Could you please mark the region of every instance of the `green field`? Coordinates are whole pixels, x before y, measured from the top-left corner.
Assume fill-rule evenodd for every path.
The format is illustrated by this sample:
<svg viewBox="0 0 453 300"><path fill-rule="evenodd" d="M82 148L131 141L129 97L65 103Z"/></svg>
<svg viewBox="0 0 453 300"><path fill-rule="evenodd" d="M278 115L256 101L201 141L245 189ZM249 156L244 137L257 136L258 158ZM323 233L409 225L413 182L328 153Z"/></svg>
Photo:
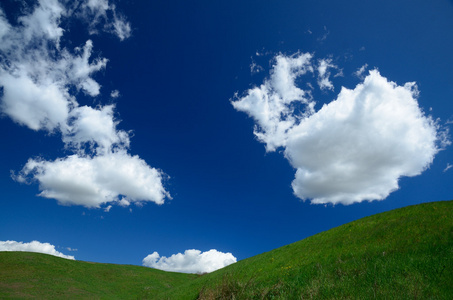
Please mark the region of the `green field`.
<svg viewBox="0 0 453 300"><path fill-rule="evenodd" d="M202 276L167 272L136 266L125 266L72 261L41 254L10 252L0 252L0 298L76 298L135 299L139 298L164 299L362 299L453 299L453 201L442 201L422 204L399 209L364 218L318 234L298 242L238 262L223 269Z"/></svg>
<svg viewBox="0 0 453 300"><path fill-rule="evenodd" d="M199 275L168 272L137 266L94 263L69 260L44 254L25 252L0 252L0 299L19 298L62 299L84 298L89 299L127 299L148 298L161 292L190 281L198 277Z"/></svg>

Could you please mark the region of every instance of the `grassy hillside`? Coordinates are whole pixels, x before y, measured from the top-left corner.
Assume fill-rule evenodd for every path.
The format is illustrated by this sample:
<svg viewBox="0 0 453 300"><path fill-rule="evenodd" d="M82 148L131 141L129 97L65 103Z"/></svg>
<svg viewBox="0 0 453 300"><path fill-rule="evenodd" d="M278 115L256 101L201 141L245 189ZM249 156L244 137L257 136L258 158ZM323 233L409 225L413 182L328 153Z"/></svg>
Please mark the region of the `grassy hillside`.
<svg viewBox="0 0 453 300"><path fill-rule="evenodd" d="M0 252L0 299L18 298L59 299L72 299L76 298L95 299L129 299L146 298L198 277L198 275L167 272L138 266L93 263L69 260L39 253L19 252Z"/></svg>
<svg viewBox="0 0 453 300"><path fill-rule="evenodd" d="M91 263L67 260L42 254L14 252L0 252L0 298L86 298L125 299L129 298L172 299L371 299L450 299L453 294L453 200L412 206L368 217L321 233L303 240L239 262L217 271L203 276L165 272L142 267Z"/></svg>
<svg viewBox="0 0 453 300"><path fill-rule="evenodd" d="M321 233L303 240L239 262L163 293L156 299L234 299L264 299L433 299L452 299L453 293L453 201L445 201L412 206L368 217Z"/></svg>

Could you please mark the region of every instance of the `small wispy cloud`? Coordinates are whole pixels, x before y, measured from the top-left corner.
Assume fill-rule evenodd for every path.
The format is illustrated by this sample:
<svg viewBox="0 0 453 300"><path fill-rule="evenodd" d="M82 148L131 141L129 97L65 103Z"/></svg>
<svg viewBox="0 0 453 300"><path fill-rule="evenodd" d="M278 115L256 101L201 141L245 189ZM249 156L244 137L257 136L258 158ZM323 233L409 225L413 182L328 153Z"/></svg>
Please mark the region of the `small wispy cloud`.
<svg viewBox="0 0 453 300"><path fill-rule="evenodd" d="M130 24L123 15L116 10L116 6L114 4L110 4L108 0L90 0L86 1L82 1L79 6L69 7L73 14L86 22L90 34L98 34L103 31L113 33L122 41L130 37L132 32Z"/></svg>
<svg viewBox="0 0 453 300"><path fill-rule="evenodd" d="M120 96L120 92L117 90L113 90L110 95L111 98L118 98Z"/></svg>
<svg viewBox="0 0 453 300"><path fill-rule="evenodd" d="M363 80L364 78L364 74L368 67L368 64L364 64L364 65L357 69L354 73L354 75L358 78Z"/></svg>
<svg viewBox="0 0 453 300"><path fill-rule="evenodd" d="M331 74L329 70L330 69L335 69L338 67L332 63L332 59L328 58L329 59L319 59L317 68L318 74L318 78L317 82L321 90L329 90L333 91L334 89L333 83L331 82L329 78Z"/></svg>
<svg viewBox="0 0 453 300"><path fill-rule="evenodd" d="M339 77L344 77L343 69L338 69L338 66L337 68L337 72L334 76L334 78Z"/></svg>
<svg viewBox="0 0 453 300"><path fill-rule="evenodd" d="M449 163L447 163L447 165L445 169L443 171L444 173L451 169L453 166L453 165L452 165Z"/></svg>
<svg viewBox="0 0 453 300"><path fill-rule="evenodd" d="M256 62L253 58L252 56L252 63L250 64L250 68L251 74L255 74L260 72L265 70L264 69L264 68L256 63Z"/></svg>
<svg viewBox="0 0 453 300"><path fill-rule="evenodd" d="M324 32L322 36L317 39L318 42L322 42L325 41L330 33L330 32L325 25L323 28Z"/></svg>

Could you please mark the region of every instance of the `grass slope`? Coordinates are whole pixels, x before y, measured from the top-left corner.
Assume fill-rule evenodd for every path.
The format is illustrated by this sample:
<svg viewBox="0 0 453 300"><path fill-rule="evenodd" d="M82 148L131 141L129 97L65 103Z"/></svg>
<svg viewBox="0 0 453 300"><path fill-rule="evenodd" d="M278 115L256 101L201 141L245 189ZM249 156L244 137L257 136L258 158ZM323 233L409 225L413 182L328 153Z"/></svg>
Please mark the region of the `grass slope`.
<svg viewBox="0 0 453 300"><path fill-rule="evenodd" d="M155 299L330 299L452 299L453 293L453 201L428 203L407 207L367 217L263 254L244 260L158 295Z"/></svg>
<svg viewBox="0 0 453 300"><path fill-rule="evenodd" d="M453 201L428 203L407 207L364 218L260 255L240 261L223 269L202 276L167 272L136 266L127 266L71 261L43 254L19 252L0 252L0 299L11 298L33 298L50 299L54 298L125 299L131 298L168 299L305 299L309 298L324 299L451 299L453 292Z"/></svg>
<svg viewBox="0 0 453 300"><path fill-rule="evenodd" d="M23 299L31 298L46 299L72 299L76 298L93 299L129 299L146 298L198 277L198 275L167 272L138 266L93 263L69 260L44 254L25 252L0 252L0 299L18 298Z"/></svg>

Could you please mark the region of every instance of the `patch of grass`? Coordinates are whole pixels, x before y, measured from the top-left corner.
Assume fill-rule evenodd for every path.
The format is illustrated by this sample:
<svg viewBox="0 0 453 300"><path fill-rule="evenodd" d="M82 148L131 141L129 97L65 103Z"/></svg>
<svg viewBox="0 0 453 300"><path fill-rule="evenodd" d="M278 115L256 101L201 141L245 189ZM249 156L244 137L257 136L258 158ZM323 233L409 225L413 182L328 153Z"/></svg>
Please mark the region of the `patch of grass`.
<svg viewBox="0 0 453 300"><path fill-rule="evenodd" d="M453 292L453 201L428 203L407 207L365 218L321 233L303 240L239 262L157 295L156 299L451 299Z"/></svg>
<svg viewBox="0 0 453 300"><path fill-rule="evenodd" d="M138 266L92 263L80 261L74 261L39 253L19 252L0 252L0 299L20 298L25 299L29 298L50 299L72 299L76 298L95 299L125 299L150 298L157 294L198 277L198 275L167 272Z"/></svg>

